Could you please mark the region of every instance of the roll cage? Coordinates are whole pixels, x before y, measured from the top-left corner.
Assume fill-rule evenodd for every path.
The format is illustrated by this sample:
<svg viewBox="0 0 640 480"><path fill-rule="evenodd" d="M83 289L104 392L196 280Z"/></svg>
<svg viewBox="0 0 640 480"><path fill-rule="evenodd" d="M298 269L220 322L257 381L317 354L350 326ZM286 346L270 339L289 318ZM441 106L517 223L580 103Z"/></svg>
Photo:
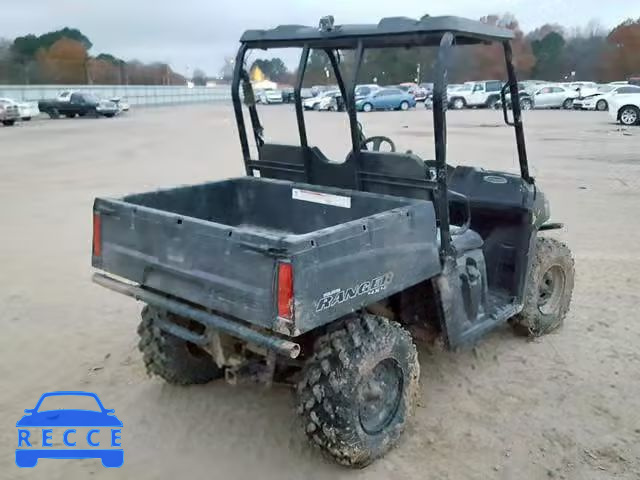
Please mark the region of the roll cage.
<svg viewBox="0 0 640 480"><path fill-rule="evenodd" d="M446 16L417 20L401 17L384 18L376 25L333 25L333 17L324 17L317 28L293 25L283 25L270 30L249 30L244 33L236 56L232 88L232 97L246 173L250 176L255 175L404 196L423 197L434 201L441 241L440 249L443 259L451 253L449 202L460 195L447 189L446 86L453 45L502 43L508 79L501 92L504 120L514 128L521 176L526 183L534 183L529 173L519 99L519 95L511 45L512 31L468 19ZM433 117L435 148L435 161L424 161L412 154L393 154L362 151L363 134L358 123L355 101L355 89L364 54L367 49L425 47L438 47L433 94ZM248 72L243 64L248 49L298 48L302 49L294 91L295 107L300 147L265 144ZM344 164L330 164L317 148L308 146L301 91L311 49L322 50L327 54L339 88L344 99L350 127L352 149ZM251 158L240 92L241 84L259 158ZM344 78L338 55L339 50L355 51L355 65L350 78ZM509 120L505 100L507 88L512 99L513 120Z"/></svg>

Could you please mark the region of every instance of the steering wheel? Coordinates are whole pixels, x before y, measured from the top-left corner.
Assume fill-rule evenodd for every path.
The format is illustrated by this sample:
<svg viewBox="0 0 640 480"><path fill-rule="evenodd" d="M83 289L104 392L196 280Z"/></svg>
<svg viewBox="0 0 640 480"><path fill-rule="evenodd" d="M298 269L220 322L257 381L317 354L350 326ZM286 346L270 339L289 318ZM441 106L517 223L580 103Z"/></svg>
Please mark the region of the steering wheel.
<svg viewBox="0 0 640 480"><path fill-rule="evenodd" d="M390 148L390 152L396 152L396 148L394 143L389 137L383 136L373 136L364 139L361 144L361 147L366 150L380 152L382 144L389 144ZM369 144L371 144L371 148L367 148Z"/></svg>

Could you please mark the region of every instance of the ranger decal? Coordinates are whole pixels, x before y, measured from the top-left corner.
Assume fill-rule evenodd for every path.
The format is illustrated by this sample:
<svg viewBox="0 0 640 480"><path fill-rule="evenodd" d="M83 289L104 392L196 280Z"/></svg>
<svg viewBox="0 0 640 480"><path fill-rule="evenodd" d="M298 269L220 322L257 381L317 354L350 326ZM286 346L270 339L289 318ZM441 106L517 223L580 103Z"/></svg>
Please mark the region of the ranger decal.
<svg viewBox="0 0 640 480"><path fill-rule="evenodd" d="M363 295L374 295L386 289L393 279L393 272L387 272L387 273L361 283L355 286L344 289L337 289L324 293L321 299L316 302L316 311L320 312L337 305Z"/></svg>

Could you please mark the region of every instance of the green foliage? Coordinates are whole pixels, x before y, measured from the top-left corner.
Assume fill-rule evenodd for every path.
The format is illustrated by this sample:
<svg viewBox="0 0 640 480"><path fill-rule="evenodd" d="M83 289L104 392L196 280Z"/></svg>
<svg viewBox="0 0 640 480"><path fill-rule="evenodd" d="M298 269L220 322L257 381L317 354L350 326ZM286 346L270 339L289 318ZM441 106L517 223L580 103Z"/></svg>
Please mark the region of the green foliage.
<svg viewBox="0 0 640 480"><path fill-rule="evenodd" d="M266 77L271 80L277 82L286 82L288 79L289 73L287 68L282 59L276 57L269 59L259 59L255 60L251 67L252 70L255 66L259 67Z"/></svg>
<svg viewBox="0 0 640 480"><path fill-rule="evenodd" d="M566 43L562 35L557 32L553 31L539 40L534 40L531 44L533 53L536 58L536 63L533 70L533 76L536 78L542 78L550 80L561 80L564 75L562 62Z"/></svg>
<svg viewBox="0 0 640 480"><path fill-rule="evenodd" d="M105 61L117 66L122 64L126 62L110 54L106 53L101 53L95 57L96 60L100 60Z"/></svg>
<svg viewBox="0 0 640 480"><path fill-rule="evenodd" d="M80 42L87 51L92 47L92 42L81 32L77 29L66 27L56 31L49 32L39 36L31 34L15 38L11 50L16 59L22 62L32 60L39 49L48 49L55 43L62 38L66 38Z"/></svg>

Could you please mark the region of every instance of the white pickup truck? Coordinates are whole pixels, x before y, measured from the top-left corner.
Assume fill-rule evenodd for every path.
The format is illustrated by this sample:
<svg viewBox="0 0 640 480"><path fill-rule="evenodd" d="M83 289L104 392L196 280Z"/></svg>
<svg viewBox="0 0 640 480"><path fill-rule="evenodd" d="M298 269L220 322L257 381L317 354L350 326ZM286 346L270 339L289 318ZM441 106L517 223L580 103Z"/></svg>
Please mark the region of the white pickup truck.
<svg viewBox="0 0 640 480"><path fill-rule="evenodd" d="M500 98L500 91L504 82L497 80L487 80L489 81L467 82L463 85L467 88L460 88L448 93L448 102L450 107L454 109L462 109L466 107L482 107L493 108L495 104Z"/></svg>

